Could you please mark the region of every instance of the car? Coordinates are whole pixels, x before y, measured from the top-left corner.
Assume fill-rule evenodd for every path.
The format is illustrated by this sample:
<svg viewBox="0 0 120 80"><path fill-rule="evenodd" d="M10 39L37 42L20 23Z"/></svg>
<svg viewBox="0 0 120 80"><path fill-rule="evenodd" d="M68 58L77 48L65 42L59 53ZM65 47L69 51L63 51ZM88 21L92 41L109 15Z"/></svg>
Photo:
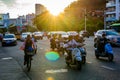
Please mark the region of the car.
<svg viewBox="0 0 120 80"><path fill-rule="evenodd" d="M69 35L68 36L67 32L63 31L57 31L53 33L57 35L56 38L60 37L58 36L61 35L61 38L66 39L68 39Z"/></svg>
<svg viewBox="0 0 120 80"><path fill-rule="evenodd" d="M44 33L42 32L34 32L33 34L36 40L43 39Z"/></svg>
<svg viewBox="0 0 120 80"><path fill-rule="evenodd" d="M60 33L62 38L64 39L68 39L69 38L69 34L68 36L67 32L62 32Z"/></svg>
<svg viewBox="0 0 120 80"><path fill-rule="evenodd" d="M30 32L25 32L21 34L21 39L19 40L24 41L27 37L27 35L30 35L32 38L32 33Z"/></svg>
<svg viewBox="0 0 120 80"><path fill-rule="evenodd" d="M56 31L51 31L47 33L48 40L49 39L53 36L52 35L56 34Z"/></svg>
<svg viewBox="0 0 120 80"><path fill-rule="evenodd" d="M90 38L89 37L89 35L88 31L83 30L79 32L79 36L84 37Z"/></svg>
<svg viewBox="0 0 120 80"><path fill-rule="evenodd" d="M5 34L2 39L2 46L9 45L17 45L17 39L14 34Z"/></svg>
<svg viewBox="0 0 120 80"><path fill-rule="evenodd" d="M75 36L79 34L75 31L69 31L66 33L70 36Z"/></svg>
<svg viewBox="0 0 120 80"><path fill-rule="evenodd" d="M97 39L97 37L102 37L102 34L105 33L106 34L106 38L110 41L111 45L118 46L120 46L120 34L118 32L110 30L99 30L94 34L95 38L94 36L94 43Z"/></svg>

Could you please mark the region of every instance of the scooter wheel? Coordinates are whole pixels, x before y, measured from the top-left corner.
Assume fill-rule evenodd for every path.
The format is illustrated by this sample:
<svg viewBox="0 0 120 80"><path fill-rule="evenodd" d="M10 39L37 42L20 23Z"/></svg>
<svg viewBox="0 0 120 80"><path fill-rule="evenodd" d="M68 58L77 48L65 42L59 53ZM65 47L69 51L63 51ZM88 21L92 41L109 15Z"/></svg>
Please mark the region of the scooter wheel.
<svg viewBox="0 0 120 80"><path fill-rule="evenodd" d="M99 58L99 56L97 52L95 50L95 55L98 60Z"/></svg>
<svg viewBox="0 0 120 80"><path fill-rule="evenodd" d="M99 55L96 55L96 58L99 59Z"/></svg>
<svg viewBox="0 0 120 80"><path fill-rule="evenodd" d="M82 63L85 64L86 62L86 57L84 55L82 58Z"/></svg>
<svg viewBox="0 0 120 80"><path fill-rule="evenodd" d="M66 62L67 66L71 65L69 63L69 62Z"/></svg>
<svg viewBox="0 0 120 80"><path fill-rule="evenodd" d="M82 69L82 63L81 62L77 62L77 69L80 70Z"/></svg>
<svg viewBox="0 0 120 80"><path fill-rule="evenodd" d="M111 61L113 61L113 54L109 54L108 56L108 60Z"/></svg>

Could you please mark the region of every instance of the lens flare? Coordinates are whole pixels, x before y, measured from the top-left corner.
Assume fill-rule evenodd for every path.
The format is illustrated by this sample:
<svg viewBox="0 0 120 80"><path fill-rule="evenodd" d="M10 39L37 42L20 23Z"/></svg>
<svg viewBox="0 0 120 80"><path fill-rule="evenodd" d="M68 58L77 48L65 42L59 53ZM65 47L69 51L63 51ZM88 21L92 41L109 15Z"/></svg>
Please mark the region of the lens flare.
<svg viewBox="0 0 120 80"><path fill-rule="evenodd" d="M45 55L46 59L50 61L54 61L53 62L58 60L60 57L58 53L53 51L49 51L51 52L47 52Z"/></svg>
<svg viewBox="0 0 120 80"><path fill-rule="evenodd" d="M52 77L48 77L47 80L54 80Z"/></svg>

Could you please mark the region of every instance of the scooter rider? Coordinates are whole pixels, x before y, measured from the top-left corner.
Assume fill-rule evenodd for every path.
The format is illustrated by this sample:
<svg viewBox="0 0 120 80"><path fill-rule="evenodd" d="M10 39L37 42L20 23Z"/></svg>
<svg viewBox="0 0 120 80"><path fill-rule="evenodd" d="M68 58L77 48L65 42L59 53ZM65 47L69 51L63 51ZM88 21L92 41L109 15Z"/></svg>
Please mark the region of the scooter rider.
<svg viewBox="0 0 120 80"><path fill-rule="evenodd" d="M62 49L60 48L63 48L64 43L64 39L62 38L62 34L59 34L58 36L58 40L57 45L58 51Z"/></svg>
<svg viewBox="0 0 120 80"><path fill-rule="evenodd" d="M56 47L56 40L55 42L56 38L56 36L57 35L53 34L50 40L50 44L53 51Z"/></svg>
<svg viewBox="0 0 120 80"><path fill-rule="evenodd" d="M75 46L79 46L83 44L77 42L74 38L75 37L70 35L69 38L68 42L64 45L64 47L68 55L66 58L68 60L72 60L72 53L71 53L73 49ZM73 62L73 64L74 64L74 63Z"/></svg>
<svg viewBox="0 0 120 80"><path fill-rule="evenodd" d="M80 43L83 43L85 41L84 38L84 37L77 35L76 34L75 39L76 41Z"/></svg>
<svg viewBox="0 0 120 80"><path fill-rule="evenodd" d="M96 43L96 47L97 47L99 52L101 53L105 51L105 47L104 49L105 44L109 41L108 40L106 37L106 33L105 32L102 34L102 38L98 38Z"/></svg>

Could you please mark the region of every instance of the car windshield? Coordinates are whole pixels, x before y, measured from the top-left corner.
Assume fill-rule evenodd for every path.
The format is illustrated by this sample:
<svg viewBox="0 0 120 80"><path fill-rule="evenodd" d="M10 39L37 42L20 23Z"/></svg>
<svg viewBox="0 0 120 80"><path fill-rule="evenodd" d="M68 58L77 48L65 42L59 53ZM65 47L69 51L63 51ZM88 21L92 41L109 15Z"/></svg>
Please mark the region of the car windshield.
<svg viewBox="0 0 120 80"><path fill-rule="evenodd" d="M23 36L30 35L28 33L24 33L22 34Z"/></svg>
<svg viewBox="0 0 120 80"><path fill-rule="evenodd" d="M37 32L39 33L35 33L35 35L43 34L39 32Z"/></svg>
<svg viewBox="0 0 120 80"><path fill-rule="evenodd" d="M106 35L119 35L119 33L112 31L106 31Z"/></svg>
<svg viewBox="0 0 120 80"><path fill-rule="evenodd" d="M5 35L4 38L14 38L14 35Z"/></svg>
<svg viewBox="0 0 120 80"><path fill-rule="evenodd" d="M60 33L63 35L67 35L67 33Z"/></svg>

